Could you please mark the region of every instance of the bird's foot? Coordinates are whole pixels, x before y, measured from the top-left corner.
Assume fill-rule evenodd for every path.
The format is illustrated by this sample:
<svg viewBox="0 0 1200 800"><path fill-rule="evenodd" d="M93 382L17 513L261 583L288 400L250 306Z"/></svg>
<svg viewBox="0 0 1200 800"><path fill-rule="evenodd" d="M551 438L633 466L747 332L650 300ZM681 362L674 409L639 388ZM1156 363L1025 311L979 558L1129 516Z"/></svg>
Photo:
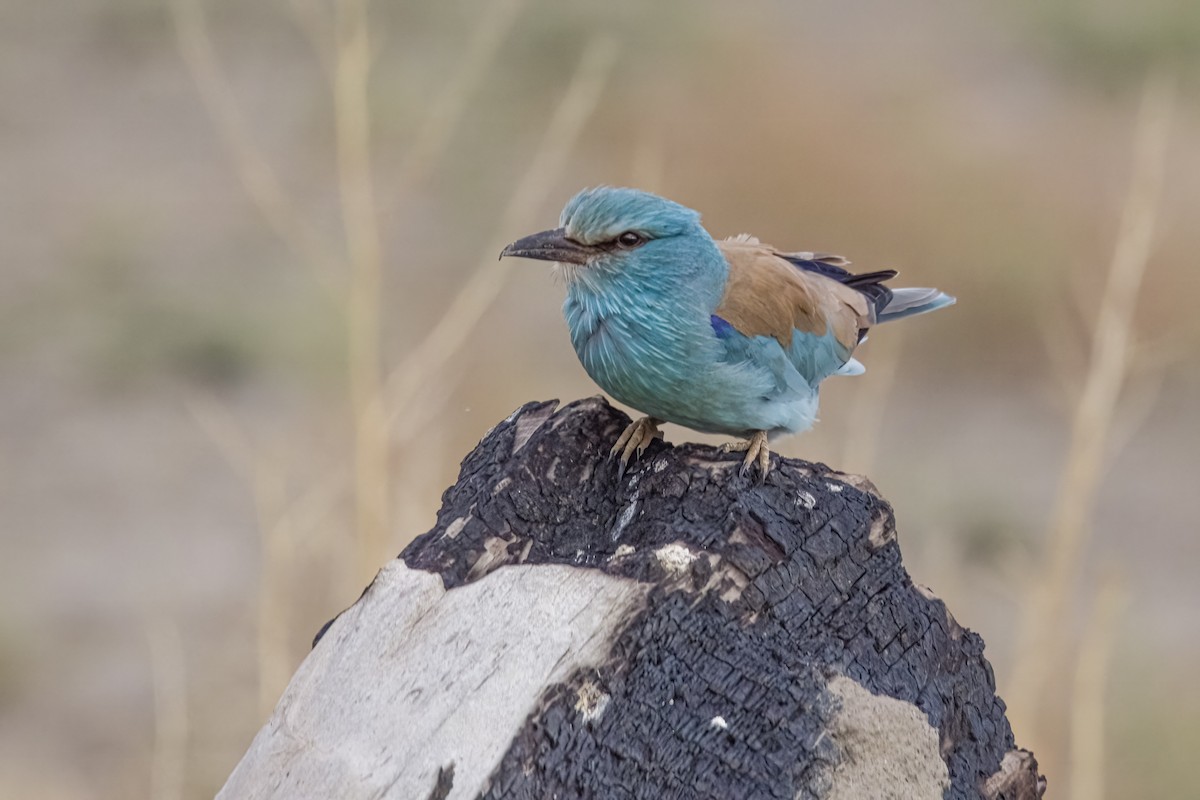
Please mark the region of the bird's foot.
<svg viewBox="0 0 1200 800"><path fill-rule="evenodd" d="M746 455L739 470L739 474L744 477L748 474L752 466L757 463L760 480L764 482L770 468L770 453L766 431L755 431L749 439L725 444L720 447L722 452L736 452L745 451Z"/></svg>
<svg viewBox="0 0 1200 800"><path fill-rule="evenodd" d="M660 420L647 416L630 423L626 428L610 451L610 458L615 456L619 458L618 476L622 478L631 459L635 456L640 457L655 438L662 438L662 433L658 427Z"/></svg>

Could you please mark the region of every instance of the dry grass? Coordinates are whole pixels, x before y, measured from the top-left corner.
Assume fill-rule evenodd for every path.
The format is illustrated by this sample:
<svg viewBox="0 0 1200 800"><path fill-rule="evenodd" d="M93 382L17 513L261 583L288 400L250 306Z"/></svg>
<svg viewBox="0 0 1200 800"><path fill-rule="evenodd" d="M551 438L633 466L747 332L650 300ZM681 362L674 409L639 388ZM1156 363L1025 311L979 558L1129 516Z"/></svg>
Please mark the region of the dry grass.
<svg viewBox="0 0 1200 800"><path fill-rule="evenodd" d="M297 21L324 67L333 101L337 176L344 241L324 241L298 211L266 155L256 146L233 94L197 0L172 0L178 46L240 182L268 228L345 309L351 457L333 460L303 487L291 485L285 452L263 452L224 408L212 401L193 401L193 414L255 498L261 555L257 600L258 713L267 715L301 655L292 639L295 604L307 590L298 572L306 542L336 555L347 548L335 533L352 525L336 516L349 504L356 530L350 596L395 552L397 530L412 531L411 511L437 491L447 434L443 413L461 367L461 353L506 285L510 266L494 257L512 235L533 229L585 126L596 111L618 56L616 41L597 36L581 53L529 163L497 218L476 265L422 339L401 353L384 352L379 303L386 279L372 166L370 81L374 55L366 0L289 0ZM1133 314L1153 240L1171 103L1168 84L1157 82L1148 87L1139 120L1133 179L1079 386L1070 447L1051 522L1044 561L1028 594L1012 680L1004 693L1019 743L1036 749L1051 777L1065 776L1074 797L1100 797L1103 791L1104 695L1108 660L1124 594L1118 582L1102 584L1076 656L1071 710L1048 696L1060 664L1071 662L1058 633L1069 629L1082 558L1092 538L1089 518L1104 467L1153 402L1157 374L1153 368L1139 395L1125 396L1135 344ZM462 58L437 92L390 179L411 193L436 174L472 98L486 86L491 66L526 5L525 0L504 0L488 5L464 40ZM148 628L156 683L155 796L178 796L185 782L187 746L186 669L176 629L160 621ZM842 467L871 473L888 398L897 375L903 331L897 328L872 346L871 371L851 400ZM631 159L636 184L655 190L664 182L666 141L643 135ZM1051 736L1056 724L1070 729L1068 744L1057 747ZM1071 352L1055 351L1060 363L1079 359Z"/></svg>
<svg viewBox="0 0 1200 800"><path fill-rule="evenodd" d="M533 161L517 184L502 214L496 230L480 257L480 263L424 338L406 354L388 377L386 397L398 443L406 443L422 433L436 412L436 403L426 402L422 408L414 406L434 376L468 341L478 323L504 286L511 267L510 261L497 262L497 255L508 241L512 231L531 227L536 214L543 206L586 122L595 109L617 55L616 43L607 38L597 38L585 49L580 58L578 67L548 124Z"/></svg>
<svg viewBox="0 0 1200 800"><path fill-rule="evenodd" d="M199 0L171 0L170 6L180 53L196 86L201 100L230 157L241 185L269 228L292 252L298 263L308 266L321 281L328 283L344 272L344 256L313 233L313 228L299 215L268 160L255 144L216 54Z"/></svg>
<svg viewBox="0 0 1200 800"><path fill-rule="evenodd" d="M1020 742L1036 751L1048 774L1064 774L1062 753L1052 734L1055 722L1048 716L1065 710L1047 696L1053 680L1066 656L1064 631L1072 630L1072 607L1084 557L1092 536L1091 514L1105 466L1109 463L1122 391L1128 379L1135 333L1134 314L1142 282L1152 250L1166 164L1166 153L1173 100L1172 84L1159 75L1148 80L1138 118L1132 177L1113 254L1091 337L1086 374L1073 417L1071 439L1047 535L1046 552L1026 596L1012 677L1005 692L1011 722ZM1074 715L1102 721L1100 709L1075 709ZM1091 702L1101 702L1102 692L1093 689L1082 693ZM1087 676L1104 675L1103 666L1087 665ZM1101 779L1093 775L1088 786ZM1081 747L1088 753L1095 747Z"/></svg>
<svg viewBox="0 0 1200 800"><path fill-rule="evenodd" d="M382 256L371 164L369 83L372 58L366 0L339 1L331 22L311 4L292 3L300 24L324 63L331 62L339 188L346 252L336 254L301 221L264 155L253 143L221 69L202 13L195 0L176 0L172 5L181 52L246 191L273 232L302 260L345 275L348 379L354 430L354 499L358 582L368 580L394 549L397 524L392 508L392 453L417 441L426 467L437 458L434 421L450 384L445 372L505 283L510 266L493 260L511 231L531 226L599 99L616 58L615 41L598 37L581 54L579 66L549 122L533 161L516 186L478 266L425 337L401 357L384 382L380 309L383 283ZM400 163L400 188L410 190L429 175L443 154L472 94L478 91L504 38L524 5L523 0L508 0L490 7L479 21L456 71L430 108ZM333 48L325 47L324 23L334 26Z"/></svg>
<svg viewBox="0 0 1200 800"><path fill-rule="evenodd" d="M254 145L217 57L201 8L194 0L175 0L172 6L180 50L244 189L272 232L333 291L342 293L347 325L347 382L353 426L352 464L331 463L301 491L290 486L284 453L265 454L216 400L193 396L189 404L194 418L252 492L257 513L261 555L257 602L258 718L268 715L300 657L293 647L291 610L306 590L298 578L298 546L313 539L328 550L332 568L340 542L328 532L345 527L333 521L340 499L349 492L354 513L355 566L350 585L361 587L395 551L395 530L412 522L398 517L395 509L417 504L402 494L395 505L393 491L426 492L423 481L397 481L392 465L395 452L404 448L414 451L424 473L439 474L441 428L438 420L456 356L505 284L509 265L494 262L511 231L532 225L600 98L617 56L613 40L599 37L584 50L531 163L516 186L477 267L426 336L401 357L384 382L380 305L385 277L371 157L370 71L373 60L366 0L341 0L330 17L320 7L295 0L291 7L329 74L334 107L336 164L344 237L344 251L316 238L295 209L264 154ZM461 61L420 126L399 167L401 189L412 190L433 171L474 92L478 91L504 38L524 5L523 0L509 0L491 6L479 21ZM168 796L182 780L181 767L175 768L179 718L173 715L164 731L154 774Z"/></svg>
<svg viewBox="0 0 1200 800"><path fill-rule="evenodd" d="M371 166L370 118L368 88L372 55L369 37L366 0L340 0L335 11L336 46L334 95L337 171L350 276L346 298L348 383L354 427L354 501L359 577L365 580L374 574L388 549L391 520L389 504L391 477L385 416L382 405L381 324L382 252Z"/></svg>
<svg viewBox="0 0 1200 800"><path fill-rule="evenodd" d="M469 101L483 85L504 41L527 4L527 0L498 0L485 6L469 41L457 63L457 70L435 97L403 157L397 179L402 186L411 187L418 185L431 175L446 152L453 134L467 109Z"/></svg>

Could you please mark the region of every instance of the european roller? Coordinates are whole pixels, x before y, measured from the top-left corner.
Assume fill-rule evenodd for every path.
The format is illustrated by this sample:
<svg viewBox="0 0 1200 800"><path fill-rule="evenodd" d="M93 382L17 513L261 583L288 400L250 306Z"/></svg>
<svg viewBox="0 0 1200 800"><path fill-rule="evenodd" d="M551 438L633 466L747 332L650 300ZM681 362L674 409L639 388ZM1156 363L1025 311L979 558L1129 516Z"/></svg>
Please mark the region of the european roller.
<svg viewBox="0 0 1200 800"><path fill-rule="evenodd" d="M565 279L567 294L563 309L573 347L589 376L613 397L647 415L628 425L613 447L621 471L661 433L658 426L665 420L699 431L742 438L724 449L744 451L743 476L756 464L763 479L769 470L769 440L811 428L817 417L819 384L831 375L858 375L865 369L852 355L872 326L939 309L956 301L935 288L888 288L894 269L852 275L842 257L808 252L783 252L746 234L717 242L701 224L699 212L653 194L629 188L599 187L579 192L562 209L560 227L523 238L507 246L500 255L553 261Z"/></svg>

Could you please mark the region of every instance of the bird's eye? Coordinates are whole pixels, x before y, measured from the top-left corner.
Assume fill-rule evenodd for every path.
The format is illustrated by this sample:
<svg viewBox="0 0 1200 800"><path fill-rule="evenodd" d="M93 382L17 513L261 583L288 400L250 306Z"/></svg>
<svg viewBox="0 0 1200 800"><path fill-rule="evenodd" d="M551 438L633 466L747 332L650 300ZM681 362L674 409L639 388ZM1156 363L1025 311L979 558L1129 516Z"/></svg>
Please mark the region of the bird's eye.
<svg viewBox="0 0 1200 800"><path fill-rule="evenodd" d="M617 244L623 248L632 248L637 246L644 241L641 235L632 231L626 231L618 236L616 240Z"/></svg>

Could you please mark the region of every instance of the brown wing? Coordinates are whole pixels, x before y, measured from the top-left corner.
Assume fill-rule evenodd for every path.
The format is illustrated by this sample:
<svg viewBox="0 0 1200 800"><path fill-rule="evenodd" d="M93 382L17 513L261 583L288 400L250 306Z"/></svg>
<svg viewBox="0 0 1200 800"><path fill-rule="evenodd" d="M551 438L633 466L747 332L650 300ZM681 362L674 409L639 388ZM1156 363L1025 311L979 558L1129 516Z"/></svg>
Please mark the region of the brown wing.
<svg viewBox="0 0 1200 800"><path fill-rule="evenodd" d="M715 313L745 336L771 335L786 349L791 346L794 329L820 336L832 329L837 340L850 353L859 342L859 331L871 325L871 309L866 297L854 289L820 274L799 269L782 258L775 249L745 236L717 243L730 266L730 273L724 296Z"/></svg>

